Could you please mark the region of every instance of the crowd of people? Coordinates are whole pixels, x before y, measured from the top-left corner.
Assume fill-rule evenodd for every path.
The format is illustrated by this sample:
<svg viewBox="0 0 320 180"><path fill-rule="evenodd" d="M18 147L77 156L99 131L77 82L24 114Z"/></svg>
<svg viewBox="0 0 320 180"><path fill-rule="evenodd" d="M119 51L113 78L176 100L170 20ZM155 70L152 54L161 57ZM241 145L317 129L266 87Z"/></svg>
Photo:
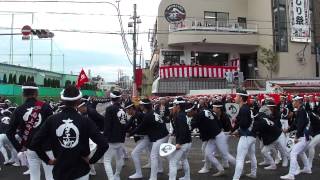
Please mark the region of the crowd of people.
<svg viewBox="0 0 320 180"><path fill-rule="evenodd" d="M320 142L320 98L307 97L296 95L290 98L285 94L281 94L279 102L267 94L262 100L255 96L250 96L244 89L238 89L235 96L225 95L217 95L194 97L161 97L150 99L144 98L136 102L123 98L120 92L116 91L110 93L110 97L100 100L83 96L80 90L73 86L66 87L61 93L61 101L57 103L48 103L38 100L38 88L35 83L29 82L22 86L25 103L15 108L9 100L2 99L0 103L0 150L5 160L4 164L10 164L15 166L26 165L29 170L23 174L30 174L30 180L40 180L40 166L43 166L46 180L88 180L89 176L96 174L94 166L100 159L103 163L108 180L119 180L125 158L128 154L125 143L128 137L133 137L136 143L131 155L135 171L128 179L140 179L147 175L142 173L142 168L151 168L149 180L156 180L159 172L163 172L163 158L167 158L169 162L169 180L177 180L177 170L181 168L184 172L184 176L178 179L183 180L191 180L188 158L192 145L193 134L197 134L202 142L202 154L200 159L204 159L204 164L198 173L209 173L211 166L218 170L213 176L228 176L224 171L231 166L235 169L233 179L238 180L242 176L246 156L251 164L251 172L245 175L251 178L257 178L257 165L263 166L267 170L276 170L278 166L288 167L288 174L279 178L292 180L300 173L312 174L312 166L315 153L315 148ZM230 153L228 140L230 136L238 136L239 140L235 156ZM141 160L141 155L146 155L149 159L148 164L142 167ZM261 153L264 160L258 164L255 153ZM233 104L237 112L230 113L227 104ZM287 148L287 141L291 138L293 142L292 147ZM298 163L298 156L304 164L301 169ZM115 170L111 167L113 158L116 162ZM256 152L256 144L260 146L260 152Z"/></svg>

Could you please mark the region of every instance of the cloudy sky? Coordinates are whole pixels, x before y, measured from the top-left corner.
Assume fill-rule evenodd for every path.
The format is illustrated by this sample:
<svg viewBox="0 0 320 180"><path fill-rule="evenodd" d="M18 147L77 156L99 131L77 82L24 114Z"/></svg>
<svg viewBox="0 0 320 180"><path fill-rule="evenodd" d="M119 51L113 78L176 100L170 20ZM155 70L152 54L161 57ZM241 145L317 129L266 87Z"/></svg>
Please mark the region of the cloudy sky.
<svg viewBox="0 0 320 180"><path fill-rule="evenodd" d="M47 3L7 2L0 0L0 34L12 31L5 28L10 28L12 23L12 16L10 12L35 12L32 24L32 14L28 13L14 13L14 32L19 33L24 25L31 25L33 29L40 28L42 29L87 31L119 33L120 29L119 22L116 15L117 13L114 7L108 4L95 4ZM62 72L63 62L63 53L65 57L65 72L69 72L78 73L83 67L86 71L90 69L93 75L101 75L108 81L115 81L120 68L127 75L132 75L132 67L127 58L123 47L120 35L108 34L94 34L54 31L55 36L53 42L53 71ZM137 3L137 11L141 18L142 22L139 26L139 32L148 32L154 25L160 0L120 0L120 6L124 28L126 32L130 31L127 25L133 12L133 4ZM38 68L49 70L50 58L50 40L40 40L36 38L34 41L34 66ZM26 54L30 53L30 41L23 41L20 36L14 36L14 64L26 66L30 66L30 57ZM10 49L10 36L0 36L0 62L8 62ZM148 40L148 33L139 35L138 49L143 48L143 55L142 59L148 60L151 56L150 48ZM126 35L127 42L132 50L132 35ZM61 14L51 13L53 12L64 13L76 13L79 15ZM108 2L115 2L115 0L111 0ZM78 1L86 1L84 0L75 0ZM93 0L86 0L92 2Z"/></svg>

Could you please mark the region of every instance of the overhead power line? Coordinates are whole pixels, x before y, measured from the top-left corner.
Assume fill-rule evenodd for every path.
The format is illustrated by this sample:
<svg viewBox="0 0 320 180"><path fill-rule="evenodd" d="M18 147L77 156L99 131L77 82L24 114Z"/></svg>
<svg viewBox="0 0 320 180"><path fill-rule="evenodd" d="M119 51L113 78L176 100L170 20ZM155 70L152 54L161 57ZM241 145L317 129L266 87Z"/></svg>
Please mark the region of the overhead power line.
<svg viewBox="0 0 320 180"><path fill-rule="evenodd" d="M222 36L229 35L240 36L238 35L247 36L257 35L264 36L278 36L280 35L261 33L236 33L238 32L230 33L224 33L205 31L200 31L198 32L196 31L192 33L178 33L183 31L170 32L168 31L166 32L158 32L153 34L158 35L166 35L170 34L179 35L213 35ZM123 33L119 32L98 31L82 30L68 29L70 30L64 29L50 29L50 31L55 32L77 33L97 34L112 35L120 35L120 37ZM151 33L149 32L142 31L136 34L143 35L147 35ZM4 29L8 30L12 28L8 27L0 27L0 29ZM13 33L16 35L21 35L21 33ZM130 35L133 33L124 33L126 35ZM20 30L21 30L21 28L15 28L13 29ZM320 35L318 36L313 36L316 37L320 37ZM3 34L7 34L9 33L5 33Z"/></svg>
<svg viewBox="0 0 320 180"><path fill-rule="evenodd" d="M67 30L58 30L56 31L65 32L74 32L85 33L102 34L121 35L124 46L125 51L129 62L132 64L129 54L129 48L126 41L125 36L125 35L122 23L121 15L119 5L119 0L118 2L118 6L111 2L107 1L82 1L66 0L62 1L58 0L1 0L0 3L2 2L15 3L63 3L82 4L107 4L111 5L117 10L117 14L120 26L121 32L122 33L105 32L87 31ZM78 13L72 13L75 15ZM52 12L50 13L54 13L56 12Z"/></svg>

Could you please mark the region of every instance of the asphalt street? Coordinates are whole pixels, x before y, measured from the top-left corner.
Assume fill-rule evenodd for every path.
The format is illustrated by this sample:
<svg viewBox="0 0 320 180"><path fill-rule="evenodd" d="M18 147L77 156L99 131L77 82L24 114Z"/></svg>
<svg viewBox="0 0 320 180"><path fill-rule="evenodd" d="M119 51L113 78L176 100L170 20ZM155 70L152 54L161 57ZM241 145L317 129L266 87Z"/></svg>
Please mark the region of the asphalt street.
<svg viewBox="0 0 320 180"><path fill-rule="evenodd" d="M189 161L191 169L191 176L193 180L206 180L213 179L222 180L232 179L234 171L234 167L232 166L228 169L226 169L226 175L221 177L211 177L217 171L213 168L210 173L206 174L197 174L198 170L200 170L203 165L201 151L201 141L197 138L193 138L193 142L192 149L189 156ZM0 172L0 180L28 180L29 176L21 175L27 169L24 167L2 166L2 170ZM263 167L259 167L258 170L257 179L262 180L280 179L280 176L287 174L289 168L284 168L280 167L276 170L264 170ZM300 175L296 176L296 180L320 180L320 159L318 155L319 151L317 149L316 157L314 162L313 175ZM121 174L121 180L126 180L130 175L134 173L134 169L132 161L129 158L126 162ZM96 166L97 176L91 176L90 180L108 180L104 170L103 164L97 164ZM165 170L163 174L159 174L158 179L161 180L168 180L168 164L167 160L164 160L164 166ZM235 156L237 143L237 138L231 138L229 141L231 153ZM135 144L132 139L127 139L126 146L129 152L131 152ZM151 171L145 168L143 171L144 179L147 180ZM259 162L263 161L258 147L256 152L258 161ZM245 164L245 172L248 173L249 172L250 164ZM143 154L142 159L143 164L146 164L147 160L145 155ZM184 172L180 171L179 170L178 177L182 177ZM241 179L250 179L244 177ZM41 178L44 179L44 177Z"/></svg>

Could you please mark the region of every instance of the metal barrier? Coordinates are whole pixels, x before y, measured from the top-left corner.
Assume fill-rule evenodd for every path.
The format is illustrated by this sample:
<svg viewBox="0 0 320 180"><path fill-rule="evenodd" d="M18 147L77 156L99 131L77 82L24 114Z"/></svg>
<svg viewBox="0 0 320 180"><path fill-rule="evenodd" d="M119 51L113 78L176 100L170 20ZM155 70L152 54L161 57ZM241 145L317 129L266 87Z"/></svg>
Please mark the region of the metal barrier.
<svg viewBox="0 0 320 180"><path fill-rule="evenodd" d="M266 79L246 79L243 84L244 87L248 90L265 90L266 88Z"/></svg>

